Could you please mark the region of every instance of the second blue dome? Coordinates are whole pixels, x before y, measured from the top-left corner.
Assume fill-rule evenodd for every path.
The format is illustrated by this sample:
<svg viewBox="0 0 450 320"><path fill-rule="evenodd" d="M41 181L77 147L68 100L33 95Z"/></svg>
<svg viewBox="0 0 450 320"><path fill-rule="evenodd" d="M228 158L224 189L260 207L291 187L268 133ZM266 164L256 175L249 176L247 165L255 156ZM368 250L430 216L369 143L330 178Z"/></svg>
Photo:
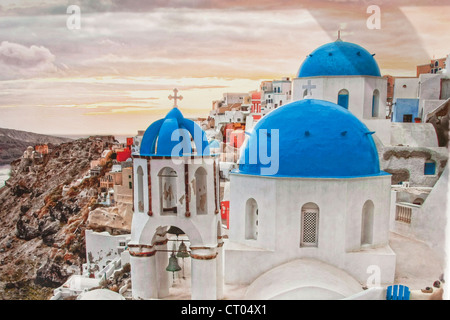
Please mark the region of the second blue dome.
<svg viewBox="0 0 450 320"><path fill-rule="evenodd" d="M381 76L379 67L372 54L362 47L353 43L337 40L337 41L323 45L311 53L304 61L299 69L297 77L300 78L306 77L327 76Z"/></svg>

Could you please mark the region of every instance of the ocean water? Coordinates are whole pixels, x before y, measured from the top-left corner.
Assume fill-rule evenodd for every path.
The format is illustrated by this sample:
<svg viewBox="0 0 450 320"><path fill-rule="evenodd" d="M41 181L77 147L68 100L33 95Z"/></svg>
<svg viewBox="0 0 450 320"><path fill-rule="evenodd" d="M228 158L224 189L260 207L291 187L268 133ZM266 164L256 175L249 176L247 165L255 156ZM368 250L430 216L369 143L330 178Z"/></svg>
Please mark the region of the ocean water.
<svg viewBox="0 0 450 320"><path fill-rule="evenodd" d="M10 166L8 165L4 165L6 166L0 166L0 188L4 186L5 185L5 181L8 180L10 172Z"/></svg>

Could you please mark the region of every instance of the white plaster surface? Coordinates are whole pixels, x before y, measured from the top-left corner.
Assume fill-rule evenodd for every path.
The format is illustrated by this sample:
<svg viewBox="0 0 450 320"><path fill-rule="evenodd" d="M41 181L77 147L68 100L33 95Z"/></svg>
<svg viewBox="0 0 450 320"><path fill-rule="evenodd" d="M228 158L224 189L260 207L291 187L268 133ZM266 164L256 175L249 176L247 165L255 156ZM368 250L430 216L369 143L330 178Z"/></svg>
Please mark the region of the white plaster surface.
<svg viewBox="0 0 450 320"><path fill-rule="evenodd" d="M247 290L245 298L255 300L267 300L271 299L280 300L290 300L339 299L347 297L357 293L362 290L361 284L344 271L330 265L314 259L297 259L277 267L263 274L252 283Z"/></svg>
<svg viewBox="0 0 450 320"><path fill-rule="evenodd" d="M390 245L397 257L395 276L394 284L402 284L408 286L412 292L432 286L433 282L437 280L443 269L440 264L439 259L429 248L427 245L422 242L404 237L394 233L390 233ZM186 268L185 279L182 278L182 271L175 274L175 280L169 290L169 295L162 300L191 300L191 280L190 269ZM350 300L384 300L386 293L386 286L373 287L363 291L360 285L358 288L354 287L355 293L344 298ZM238 284L225 284L224 289L224 300L245 300L247 291L254 285ZM290 281L285 281L286 287L278 286L280 292L289 292L289 288L292 288ZM237 248L230 243L230 248L240 249L255 250L253 248L240 245ZM428 299L423 296L419 297L416 293L412 298L417 299ZM232 272L239 272L239 268L234 268ZM268 281L275 282L276 280L267 278ZM190 264L186 261L186 267ZM275 275L278 272L269 273ZM178 264L182 265L181 259ZM354 278L350 283L354 283ZM289 298L287 295L283 298ZM229 243L227 239L225 243Z"/></svg>
<svg viewBox="0 0 450 320"><path fill-rule="evenodd" d="M436 131L434 127L431 123L391 123L391 128L392 128L390 140L390 144L394 146L400 145L414 147L430 147L435 148L439 147L438 142Z"/></svg>
<svg viewBox="0 0 450 320"><path fill-rule="evenodd" d="M412 290L416 290L423 289L427 287L432 287L434 281L438 280L440 275L443 273L442 257L437 254L427 245L423 242L402 236L395 233L391 233L390 238L390 246L396 254L397 258L396 264L395 281L396 284L402 284L407 286Z"/></svg>
<svg viewBox="0 0 450 320"><path fill-rule="evenodd" d="M390 176L347 179L321 179L277 178L232 174L231 181L230 223L229 240L225 246L225 281L229 284L249 284L265 272L291 260L301 258L314 258L344 270L361 282L365 283L368 276L367 269L370 265L377 264L383 270L381 282L390 284L394 279L395 255L389 247ZM308 202L315 203L319 208L318 247L300 247L301 220L301 207ZM361 247L361 226L363 205L369 200L374 203L373 242L367 247ZM245 238L245 203L251 198L256 200L258 207L258 238L253 240Z"/></svg>
<svg viewBox="0 0 450 320"><path fill-rule="evenodd" d="M311 98L315 99L319 99L332 102L337 104L338 94L340 90L345 89L349 91L349 105L348 110L361 120L365 119L385 119L386 110L387 84L387 80L381 77L365 76L329 76L327 77L321 77L299 78L293 79L293 97L292 101L302 100L304 91L303 86L307 84L309 79L316 88L312 90L312 94ZM378 117L372 118L372 100L374 90L379 90L379 108Z"/></svg>
<svg viewBox="0 0 450 320"><path fill-rule="evenodd" d="M95 290L89 291L81 293L78 297L77 300L125 300L125 298L121 295L120 294L110 290L106 289L97 289Z"/></svg>

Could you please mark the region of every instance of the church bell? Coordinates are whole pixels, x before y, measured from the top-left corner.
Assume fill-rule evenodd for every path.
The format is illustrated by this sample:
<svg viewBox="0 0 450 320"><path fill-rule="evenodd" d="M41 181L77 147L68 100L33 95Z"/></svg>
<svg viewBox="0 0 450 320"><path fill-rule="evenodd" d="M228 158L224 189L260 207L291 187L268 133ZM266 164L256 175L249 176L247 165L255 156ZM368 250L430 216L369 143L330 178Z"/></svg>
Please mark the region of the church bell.
<svg viewBox="0 0 450 320"><path fill-rule="evenodd" d="M179 247L178 252L176 256L179 258L185 258L190 257L189 253L187 252L187 248L183 240L182 241Z"/></svg>
<svg viewBox="0 0 450 320"><path fill-rule="evenodd" d="M177 272L181 270L181 268L178 264L178 262L177 257L176 257L174 252L173 251L169 259L169 263L166 269L166 271L173 272Z"/></svg>

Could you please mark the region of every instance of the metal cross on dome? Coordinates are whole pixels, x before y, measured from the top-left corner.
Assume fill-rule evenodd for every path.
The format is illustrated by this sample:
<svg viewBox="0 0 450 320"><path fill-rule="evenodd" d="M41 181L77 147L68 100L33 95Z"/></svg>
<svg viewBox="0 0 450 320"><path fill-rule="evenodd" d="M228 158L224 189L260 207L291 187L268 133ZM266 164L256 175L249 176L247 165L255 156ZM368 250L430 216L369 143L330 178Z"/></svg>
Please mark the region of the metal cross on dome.
<svg viewBox="0 0 450 320"><path fill-rule="evenodd" d="M304 98L308 98L312 97L312 89L315 89L316 87L316 85L313 85L311 84L311 80L308 80L308 84L307 85L303 85L302 88L307 90L307 96Z"/></svg>
<svg viewBox="0 0 450 320"><path fill-rule="evenodd" d="M183 98L180 94L180 96L177 95L178 91L177 87L176 89L175 87L173 90L174 94L174 96L170 95L168 96L169 100L174 100L174 103L173 108L177 108L178 107L177 102L177 100L182 100Z"/></svg>

